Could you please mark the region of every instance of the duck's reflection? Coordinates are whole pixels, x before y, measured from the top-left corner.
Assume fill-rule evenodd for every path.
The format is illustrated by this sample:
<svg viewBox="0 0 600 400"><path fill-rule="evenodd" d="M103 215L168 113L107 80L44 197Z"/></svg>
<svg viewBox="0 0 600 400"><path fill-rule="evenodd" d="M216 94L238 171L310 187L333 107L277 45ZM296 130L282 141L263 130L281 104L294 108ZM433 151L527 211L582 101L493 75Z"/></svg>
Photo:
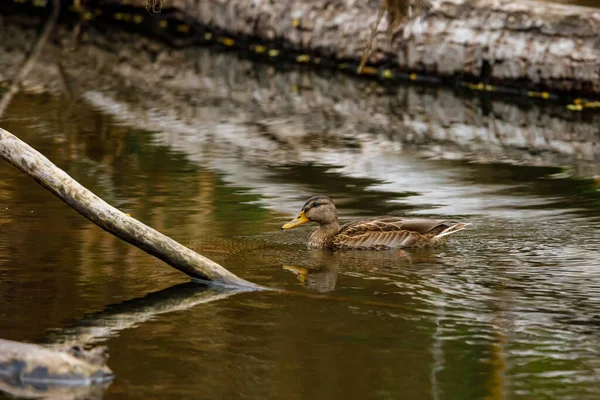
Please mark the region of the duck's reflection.
<svg viewBox="0 0 600 400"><path fill-rule="evenodd" d="M335 252L319 250L309 251L308 266L303 266L283 265L283 269L294 274L299 282L307 289L320 293L326 293L335 290L340 264L341 252Z"/></svg>
<svg viewBox="0 0 600 400"><path fill-rule="evenodd" d="M317 268L308 268L284 265L283 269L291 272L296 275L298 281L302 283L306 288L319 293L325 293L333 291L336 285L338 272L338 266L325 266Z"/></svg>
<svg viewBox="0 0 600 400"><path fill-rule="evenodd" d="M382 251L349 250L343 251L309 250L309 254L303 261L303 265L294 265L288 262L281 267L295 275L297 279L305 288L318 293L327 293L335 290L339 273L367 275L387 276L399 273L403 274L420 267L419 264L436 265L443 261L445 245L433 248L403 249L394 249Z"/></svg>

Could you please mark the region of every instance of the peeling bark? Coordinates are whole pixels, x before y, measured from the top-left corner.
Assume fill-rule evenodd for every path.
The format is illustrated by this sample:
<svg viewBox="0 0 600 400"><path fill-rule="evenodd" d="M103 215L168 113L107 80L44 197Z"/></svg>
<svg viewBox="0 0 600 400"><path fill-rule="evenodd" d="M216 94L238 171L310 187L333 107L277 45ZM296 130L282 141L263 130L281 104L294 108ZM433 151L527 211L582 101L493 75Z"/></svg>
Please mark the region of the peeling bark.
<svg viewBox="0 0 600 400"><path fill-rule="evenodd" d="M196 279L211 281L217 283L250 289L259 289L259 286L244 280L231 273L218 264L207 258L202 256L111 206L81 185L41 154L4 129L0 128L0 156L31 177L78 212L103 229L164 261L175 268Z"/></svg>
<svg viewBox="0 0 600 400"><path fill-rule="evenodd" d="M600 9L528 1L500 0L444 0L436 11L424 17L411 20L395 37L394 47L398 54L398 63L401 68L426 71L434 75L449 76L464 74L477 77L486 82L529 82L529 85L551 90L600 93Z"/></svg>

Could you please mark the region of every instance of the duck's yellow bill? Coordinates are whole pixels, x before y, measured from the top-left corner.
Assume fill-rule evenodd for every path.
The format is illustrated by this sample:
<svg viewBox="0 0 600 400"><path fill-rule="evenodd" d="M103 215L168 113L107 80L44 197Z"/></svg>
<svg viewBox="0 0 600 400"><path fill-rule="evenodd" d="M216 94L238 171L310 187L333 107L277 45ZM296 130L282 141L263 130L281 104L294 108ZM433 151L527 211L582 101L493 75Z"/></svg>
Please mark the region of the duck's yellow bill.
<svg viewBox="0 0 600 400"><path fill-rule="evenodd" d="M309 222L309 220L305 215L304 211L301 211L299 215L296 218L282 226L281 229L285 230L286 229L290 229L301 225L307 222Z"/></svg>

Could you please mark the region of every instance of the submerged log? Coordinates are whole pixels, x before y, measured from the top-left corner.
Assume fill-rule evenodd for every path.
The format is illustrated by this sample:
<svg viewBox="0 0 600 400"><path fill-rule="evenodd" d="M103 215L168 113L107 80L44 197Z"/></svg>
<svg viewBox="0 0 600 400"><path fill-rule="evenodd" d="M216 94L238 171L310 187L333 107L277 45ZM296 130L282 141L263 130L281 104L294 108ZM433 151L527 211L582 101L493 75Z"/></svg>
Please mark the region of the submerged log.
<svg viewBox="0 0 600 400"><path fill-rule="evenodd" d="M414 16L395 30L391 44L386 38L387 23L383 20L371 49L369 62L394 64L401 70L428 74L446 78L465 77L501 85L524 86L531 89L594 95L600 95L600 9L522 0L438 0L433 9ZM379 3L366 0L307 1L303 0L285 0L274 2L243 0L224 1L220 0L169 0L163 5L181 12L181 19L212 27L236 37L255 37L267 43L285 43L289 46L338 60L360 59L368 44L372 26L376 23ZM124 4L144 7L147 0L105 0L104 4Z"/></svg>
<svg viewBox="0 0 600 400"><path fill-rule="evenodd" d="M0 339L0 375L10 381L21 384L54 384L87 385L109 381L113 379L113 373L106 364L106 354L104 348L99 348L100 351L88 351L78 348L71 348L64 351L51 350L38 345Z"/></svg>
<svg viewBox="0 0 600 400"><path fill-rule="evenodd" d="M208 258L202 256L111 206L77 182L62 170L57 167L41 154L4 129L0 128L0 156L28 175L84 216L106 231L130 243L165 262L193 278L253 290L261 287L236 276Z"/></svg>
<svg viewBox="0 0 600 400"><path fill-rule="evenodd" d="M2 398L32 399L65 400L101 400L105 398L104 393L111 382L100 384L77 386L70 385L24 384L12 381L6 378L0 378L0 394L6 394Z"/></svg>

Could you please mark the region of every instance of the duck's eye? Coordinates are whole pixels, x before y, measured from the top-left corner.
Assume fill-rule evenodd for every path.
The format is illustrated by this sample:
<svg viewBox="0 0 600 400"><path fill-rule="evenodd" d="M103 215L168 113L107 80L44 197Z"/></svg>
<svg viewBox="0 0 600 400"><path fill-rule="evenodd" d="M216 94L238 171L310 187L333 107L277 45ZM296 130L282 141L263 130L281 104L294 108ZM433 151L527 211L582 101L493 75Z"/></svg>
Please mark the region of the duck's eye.
<svg viewBox="0 0 600 400"><path fill-rule="evenodd" d="M315 207L319 206L319 203L317 202L313 202L313 207Z"/></svg>

